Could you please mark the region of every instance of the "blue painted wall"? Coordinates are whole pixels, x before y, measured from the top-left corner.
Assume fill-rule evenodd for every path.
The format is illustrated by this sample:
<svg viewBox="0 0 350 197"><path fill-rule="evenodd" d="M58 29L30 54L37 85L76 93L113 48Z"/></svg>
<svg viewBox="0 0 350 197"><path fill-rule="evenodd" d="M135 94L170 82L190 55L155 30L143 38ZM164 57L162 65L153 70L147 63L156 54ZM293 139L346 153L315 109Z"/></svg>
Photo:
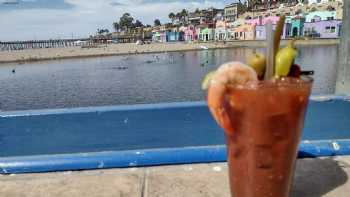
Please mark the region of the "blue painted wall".
<svg viewBox="0 0 350 197"><path fill-rule="evenodd" d="M6 113L1 113L0 124L0 157L32 155L89 152L119 150L124 150L194 146L220 145L224 144L224 138L222 130L216 125L204 103L192 103L164 104L97 108L91 108L57 111L42 111ZM305 140L350 139L350 102L342 100L335 100L324 102L311 102L307 116L303 138Z"/></svg>

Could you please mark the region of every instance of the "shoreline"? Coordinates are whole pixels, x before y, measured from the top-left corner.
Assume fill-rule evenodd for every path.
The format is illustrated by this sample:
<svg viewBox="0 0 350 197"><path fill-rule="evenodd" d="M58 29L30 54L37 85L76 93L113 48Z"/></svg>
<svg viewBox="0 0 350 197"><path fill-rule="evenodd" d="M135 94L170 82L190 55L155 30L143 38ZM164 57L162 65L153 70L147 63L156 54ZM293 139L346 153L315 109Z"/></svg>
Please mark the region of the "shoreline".
<svg viewBox="0 0 350 197"><path fill-rule="evenodd" d="M125 55L146 54L160 53L202 50L201 46L205 46L209 49L224 49L240 47L265 47L265 41L261 40L253 40L249 41L245 40L243 41L233 41L219 42L188 43L179 42L171 43L155 43L143 45L137 45L134 43L115 44L103 45L97 48L84 48L78 47L56 48L28 49L17 51L0 51L0 64L13 63L22 63L40 61L80 58L90 58ZM300 46L311 45L315 46L332 45L336 45L340 43L340 39L314 39L310 40L297 40L295 45ZM285 45L288 40L282 40L281 45Z"/></svg>

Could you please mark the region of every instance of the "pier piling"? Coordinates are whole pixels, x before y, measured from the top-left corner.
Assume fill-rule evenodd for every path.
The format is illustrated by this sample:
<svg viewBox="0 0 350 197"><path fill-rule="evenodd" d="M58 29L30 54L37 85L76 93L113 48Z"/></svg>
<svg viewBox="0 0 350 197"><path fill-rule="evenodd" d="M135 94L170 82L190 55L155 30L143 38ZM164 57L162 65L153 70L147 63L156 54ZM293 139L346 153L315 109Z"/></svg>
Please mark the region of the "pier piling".
<svg viewBox="0 0 350 197"><path fill-rule="evenodd" d="M349 50L350 52L350 1L346 0L345 2L344 0L343 17L342 32L340 45L339 46L338 59L337 72L336 93L339 94L350 94L350 55Z"/></svg>

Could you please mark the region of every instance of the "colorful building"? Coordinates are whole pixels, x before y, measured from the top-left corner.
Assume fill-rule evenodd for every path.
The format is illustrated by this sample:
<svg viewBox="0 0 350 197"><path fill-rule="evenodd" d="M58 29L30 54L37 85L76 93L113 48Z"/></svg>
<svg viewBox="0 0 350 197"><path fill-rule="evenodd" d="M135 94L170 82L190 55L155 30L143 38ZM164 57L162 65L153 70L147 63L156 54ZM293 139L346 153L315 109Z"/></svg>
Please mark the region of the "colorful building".
<svg viewBox="0 0 350 197"><path fill-rule="evenodd" d="M331 0L308 0L308 3L309 5L314 4L322 4L327 3Z"/></svg>
<svg viewBox="0 0 350 197"><path fill-rule="evenodd" d="M166 31L166 42L171 42L184 41L184 32L180 31L180 29L178 28L171 28Z"/></svg>
<svg viewBox="0 0 350 197"><path fill-rule="evenodd" d="M319 38L337 38L340 36L341 22L340 20L328 20L326 21L318 21L307 23L304 24L304 36L307 36Z"/></svg>
<svg viewBox="0 0 350 197"><path fill-rule="evenodd" d="M232 3L230 4L225 6L224 11L224 15L225 21L229 22L233 22L237 20L240 14L244 12L244 5L241 3Z"/></svg>
<svg viewBox="0 0 350 197"><path fill-rule="evenodd" d="M197 30L196 32L196 27L193 25L188 25L190 26L185 27L184 32L184 40L188 42L194 41L198 39Z"/></svg>
<svg viewBox="0 0 350 197"><path fill-rule="evenodd" d="M308 23L316 21L333 20L337 18L337 14L336 11L318 11L314 12L310 12L309 14L307 14L305 18L306 18L305 22L309 22Z"/></svg>
<svg viewBox="0 0 350 197"><path fill-rule="evenodd" d="M246 20L241 18L238 18L237 20L233 22L229 22L228 24L229 28L233 28L246 24L246 22L245 24Z"/></svg>
<svg viewBox="0 0 350 197"><path fill-rule="evenodd" d="M255 25L251 25L247 24L245 25L244 25L234 28L232 33L233 33L232 37L237 40L254 40L255 38Z"/></svg>
<svg viewBox="0 0 350 197"><path fill-rule="evenodd" d="M208 25L200 25L199 27L198 25L196 30L198 33L198 40L206 42L206 41L210 41L214 40L215 34L215 29Z"/></svg>
<svg viewBox="0 0 350 197"><path fill-rule="evenodd" d="M255 39L258 40L265 40L266 38L266 26L264 25L257 25L255 28L256 33L255 35ZM289 36L289 31L291 24L287 23L286 23L284 27L284 30L283 30L281 38L284 39L288 38ZM277 25L273 25L273 30L275 30L276 26Z"/></svg>
<svg viewBox="0 0 350 197"><path fill-rule="evenodd" d="M156 31L153 31L152 34L153 34L152 37L152 41L157 42L165 42L167 41L166 34L164 31L159 31L160 30Z"/></svg>
<svg viewBox="0 0 350 197"><path fill-rule="evenodd" d="M286 20L282 35L283 39L291 37L309 36L323 38L338 38L341 27L341 19L338 20L339 14L343 8L340 0L327 1L327 3L319 4L312 3L308 5L300 3L296 0L291 0L289 4L279 4L273 7L267 7L261 10L256 10L252 13L248 12L239 11L239 3L235 3L228 5L223 9L210 8L189 13L188 18L189 25L178 27L179 25L168 24L156 27L154 28L159 28L153 32L153 40L159 42L193 41L197 40L202 41L221 41L234 39L243 40L254 40L252 39L262 40L266 39L266 29L265 25L271 21L274 29L280 19L279 15L286 15Z"/></svg>
<svg viewBox="0 0 350 197"><path fill-rule="evenodd" d="M161 25L163 26L156 27L153 29L152 34L152 40L155 42L171 42L184 41L184 32L180 31L180 28L174 27L172 27L168 25Z"/></svg>
<svg viewBox="0 0 350 197"><path fill-rule="evenodd" d="M226 21L222 20L216 22L215 35L215 40L220 41L227 40L229 37L228 25Z"/></svg>
<svg viewBox="0 0 350 197"><path fill-rule="evenodd" d="M291 37L298 37L303 35L303 31L305 20L305 18L303 17L297 16L291 20L291 24L289 34L288 36Z"/></svg>
<svg viewBox="0 0 350 197"><path fill-rule="evenodd" d="M276 16L270 16L266 17L258 17L260 18L246 20L245 23L251 25L264 25L268 23L268 22L272 22L272 24L277 24L277 22L278 22L280 18Z"/></svg>

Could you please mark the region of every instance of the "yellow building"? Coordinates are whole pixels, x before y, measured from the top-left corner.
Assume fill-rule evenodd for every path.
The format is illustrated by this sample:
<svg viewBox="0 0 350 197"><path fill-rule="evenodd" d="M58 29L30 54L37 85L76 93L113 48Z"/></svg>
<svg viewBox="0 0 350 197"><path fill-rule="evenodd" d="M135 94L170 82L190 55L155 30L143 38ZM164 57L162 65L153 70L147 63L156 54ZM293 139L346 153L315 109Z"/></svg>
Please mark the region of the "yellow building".
<svg viewBox="0 0 350 197"><path fill-rule="evenodd" d="M247 24L240 26L233 29L232 38L236 40L255 40L255 25L250 25Z"/></svg>

